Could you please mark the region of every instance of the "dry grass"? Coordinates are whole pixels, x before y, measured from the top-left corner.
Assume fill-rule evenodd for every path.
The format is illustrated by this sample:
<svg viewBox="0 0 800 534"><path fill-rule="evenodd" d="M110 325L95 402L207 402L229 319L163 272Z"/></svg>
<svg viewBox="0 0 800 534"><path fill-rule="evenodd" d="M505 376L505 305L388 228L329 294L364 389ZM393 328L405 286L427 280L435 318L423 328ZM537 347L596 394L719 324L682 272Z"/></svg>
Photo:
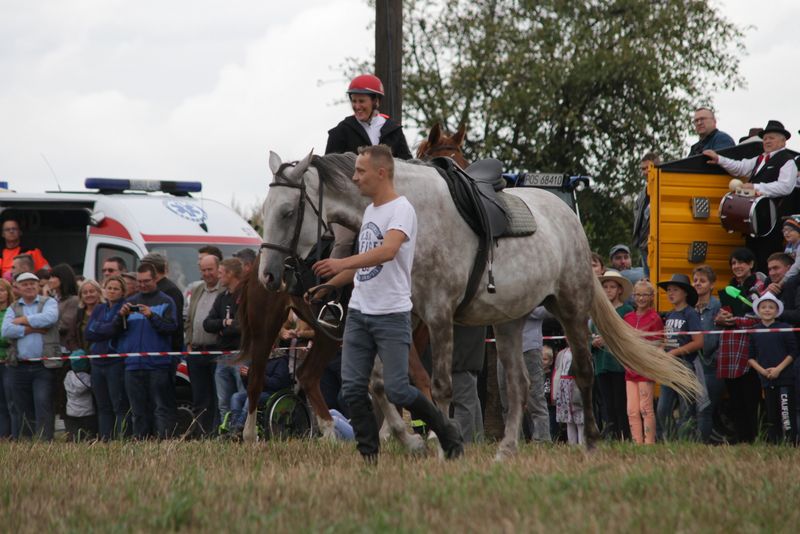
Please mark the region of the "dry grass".
<svg viewBox="0 0 800 534"><path fill-rule="evenodd" d="M445 463L432 458L410 458L391 445L376 468L363 466L352 445L302 441L248 445L236 443L175 441L159 443L67 444L0 444L0 523L5 531L93 531L134 532L158 530L207 531L332 531L336 532L415 531L459 532L466 531L779 532L795 531L800 520L800 450L782 447L715 447L687 444L639 448L629 445L602 446L593 454L565 446L523 446L517 459L499 465L492 463L493 446L472 447L464 460Z"/></svg>

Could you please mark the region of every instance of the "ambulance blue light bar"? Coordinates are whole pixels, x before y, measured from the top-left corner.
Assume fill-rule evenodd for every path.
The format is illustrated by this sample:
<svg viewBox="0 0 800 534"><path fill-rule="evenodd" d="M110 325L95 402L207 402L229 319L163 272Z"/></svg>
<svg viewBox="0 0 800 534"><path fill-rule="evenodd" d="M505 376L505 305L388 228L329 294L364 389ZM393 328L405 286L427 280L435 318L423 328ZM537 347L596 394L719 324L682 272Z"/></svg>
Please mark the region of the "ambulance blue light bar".
<svg viewBox="0 0 800 534"><path fill-rule="evenodd" d="M120 192L129 191L162 192L176 194L198 193L202 191L202 182L187 181L134 180L128 179L104 178L85 178L85 187L88 189L97 189L104 192Z"/></svg>

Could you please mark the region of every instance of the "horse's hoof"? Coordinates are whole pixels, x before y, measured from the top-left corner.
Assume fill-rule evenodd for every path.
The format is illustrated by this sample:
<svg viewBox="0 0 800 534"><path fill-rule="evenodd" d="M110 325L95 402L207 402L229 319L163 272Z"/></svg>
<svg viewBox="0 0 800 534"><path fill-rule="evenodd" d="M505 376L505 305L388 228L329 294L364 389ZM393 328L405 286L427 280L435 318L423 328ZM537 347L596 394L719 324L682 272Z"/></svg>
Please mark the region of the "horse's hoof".
<svg viewBox="0 0 800 534"><path fill-rule="evenodd" d="M425 453L427 449L425 443L424 439L420 436L416 434L407 434L404 445L409 452L413 454L421 454Z"/></svg>
<svg viewBox="0 0 800 534"><path fill-rule="evenodd" d="M515 443L501 443L495 456L495 462L503 462L516 456L517 452L517 447Z"/></svg>

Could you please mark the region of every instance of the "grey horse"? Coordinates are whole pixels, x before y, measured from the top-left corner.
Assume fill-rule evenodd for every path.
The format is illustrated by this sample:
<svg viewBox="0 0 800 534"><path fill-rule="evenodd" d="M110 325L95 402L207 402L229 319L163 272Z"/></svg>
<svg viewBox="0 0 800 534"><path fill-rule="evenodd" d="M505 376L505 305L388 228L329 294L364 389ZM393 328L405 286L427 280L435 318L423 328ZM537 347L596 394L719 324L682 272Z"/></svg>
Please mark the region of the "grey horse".
<svg viewBox="0 0 800 534"><path fill-rule="evenodd" d="M461 218L438 171L426 163L395 161L395 188L411 202L417 213L418 231L412 275L412 298L415 314L429 326L434 363L432 397L443 410L448 408L452 393L451 378L453 323L469 326L493 325L498 353L506 373L509 407L504 436L495 457L499 460L516 454L522 414L529 382L522 355L522 329L529 311L542 303L561 323L573 352L573 371L583 399L587 447L592 448L599 438L591 403L593 373L591 364L589 318L593 320L606 343L623 365L689 396L696 394L699 387L692 373L678 361L647 342L618 316L591 270L589 242L576 215L550 192L533 188L514 188L506 192L522 199L537 219L538 229L532 236L499 239L494 254L495 294L487 291L488 276L485 271L476 297L455 317L456 309L464 295L479 239ZM297 163L285 164L272 152L268 163L274 176L263 210L264 242L274 245L261 252L259 280L272 291L283 288L284 263L290 255L305 257L316 243L318 216L326 223L338 223L358 233L362 215L368 203L352 182L355 154L309 155Z"/></svg>

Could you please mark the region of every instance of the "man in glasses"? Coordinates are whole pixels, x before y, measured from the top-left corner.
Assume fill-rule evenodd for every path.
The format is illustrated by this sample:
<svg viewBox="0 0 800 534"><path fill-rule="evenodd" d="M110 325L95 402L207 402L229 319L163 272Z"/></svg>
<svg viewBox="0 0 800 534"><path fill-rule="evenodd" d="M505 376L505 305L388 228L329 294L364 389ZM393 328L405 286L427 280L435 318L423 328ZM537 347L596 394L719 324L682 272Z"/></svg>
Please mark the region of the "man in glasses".
<svg viewBox="0 0 800 534"><path fill-rule="evenodd" d="M705 107L700 107L695 110L692 122L695 131L699 137L698 142L693 145L690 150L689 157L701 154L705 150L712 150L717 151L726 148L734 146L735 142L728 134L717 129L716 118L712 109Z"/></svg>
<svg viewBox="0 0 800 534"><path fill-rule="evenodd" d="M48 262L44 257L39 249L34 248L32 249L23 247L21 242L22 234L19 222L13 219L6 219L2 225L2 237L4 242L4 246L2 252L2 276L8 280L10 280L14 258L23 253L30 255L34 263L34 271L50 267Z"/></svg>
<svg viewBox="0 0 800 534"><path fill-rule="evenodd" d="M120 276L127 271L127 265L124 259L118 256L113 256L108 258L103 262L102 269L102 279L105 280L112 276Z"/></svg>

